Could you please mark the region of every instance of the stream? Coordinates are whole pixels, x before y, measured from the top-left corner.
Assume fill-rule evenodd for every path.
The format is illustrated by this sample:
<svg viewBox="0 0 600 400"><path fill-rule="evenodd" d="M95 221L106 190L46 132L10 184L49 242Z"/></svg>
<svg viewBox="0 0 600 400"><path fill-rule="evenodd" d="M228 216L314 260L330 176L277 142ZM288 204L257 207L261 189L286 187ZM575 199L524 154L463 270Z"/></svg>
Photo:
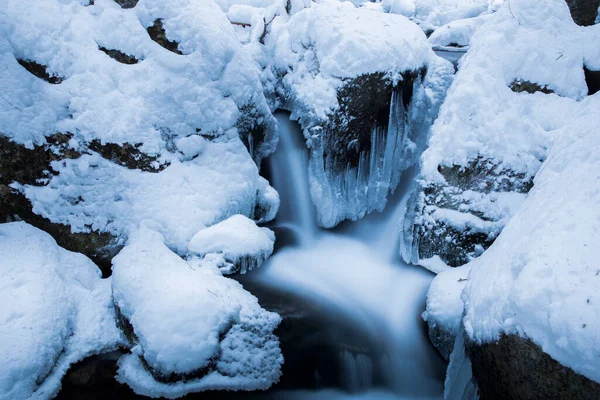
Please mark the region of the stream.
<svg viewBox="0 0 600 400"><path fill-rule="evenodd" d="M240 278L244 286L259 298L261 305L282 315L283 321L278 332L286 362L281 382L260 398L310 399L355 398L417 399L442 397L445 365L427 339L425 327L420 315L424 308L426 291L433 275L422 268L407 265L400 260L398 249L401 222L410 186L415 176L415 171L408 171L382 213L373 213L355 222L347 221L330 230L320 229L316 223L316 213L310 197L308 171L308 154L300 127L285 113L276 113L280 129L280 141L277 151L267 160L269 179L281 196L281 207L277 218L270 227L276 232L278 240L276 252L260 269Z"/></svg>

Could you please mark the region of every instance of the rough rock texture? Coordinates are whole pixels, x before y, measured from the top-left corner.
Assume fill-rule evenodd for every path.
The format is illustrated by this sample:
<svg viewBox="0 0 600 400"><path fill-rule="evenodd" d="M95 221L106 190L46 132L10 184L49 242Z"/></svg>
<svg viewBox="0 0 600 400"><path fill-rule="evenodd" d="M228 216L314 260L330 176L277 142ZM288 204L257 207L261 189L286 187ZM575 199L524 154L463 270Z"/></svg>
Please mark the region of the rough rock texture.
<svg viewBox="0 0 600 400"><path fill-rule="evenodd" d="M449 360L454 347L456 336L453 332L448 331L434 323L429 322L428 325L428 335L431 342L434 346L439 352L445 360Z"/></svg>
<svg viewBox="0 0 600 400"><path fill-rule="evenodd" d="M136 6L139 0L113 0L117 3L123 8L125 9L132 8Z"/></svg>
<svg viewBox="0 0 600 400"><path fill-rule="evenodd" d="M153 25L148 27L147 31L151 39L166 49L176 54L183 55L183 53L179 50L177 42L168 39L161 19L156 19Z"/></svg>
<svg viewBox="0 0 600 400"><path fill-rule="evenodd" d="M598 10L600 6L600 0L565 0L568 5L573 19L576 24L584 26L589 26L594 24L598 14Z"/></svg>
<svg viewBox="0 0 600 400"><path fill-rule="evenodd" d="M589 68L584 67L584 72L586 81L588 88L588 95L592 95L600 91L600 71L596 71L588 69Z"/></svg>
<svg viewBox="0 0 600 400"><path fill-rule="evenodd" d="M120 249L120 240L109 233L92 231L88 233L72 233L70 227L66 225L55 223L34 213L31 202L17 190L8 185L15 183L24 184L39 185L56 173L51 166L51 162L66 159L77 158L82 154L69 147L68 143L72 136L68 134L55 134L47 137L47 144L43 146L36 145L29 148L14 142L4 136L0 135L0 222L9 222L17 220L23 220L38 228L48 232L57 242L61 246L71 251L80 252L91 258L101 269L106 277L110 270L110 260Z"/></svg>
<svg viewBox="0 0 600 400"><path fill-rule="evenodd" d="M589 379L562 365L543 352L539 346L529 340L513 335L503 335L498 342L483 344L467 343L467 351L472 363L474 376L479 386L481 400L503 400L507 399L522 400L542 399L547 400L562 400L567 399L590 400L600 398L600 384Z"/></svg>
<svg viewBox="0 0 600 400"><path fill-rule="evenodd" d="M510 87L512 91L518 93L522 92L526 92L532 94L538 92L542 93L547 94L553 93L553 91L546 86L542 86L536 83L520 80L516 80L511 83Z"/></svg>
<svg viewBox="0 0 600 400"><path fill-rule="evenodd" d="M128 65L136 64L140 61L135 57L127 54L115 49L108 49L104 47L100 46L99 49L110 57L119 62L125 64L130 64Z"/></svg>
<svg viewBox="0 0 600 400"><path fill-rule="evenodd" d="M411 227L412 219L408 217L405 223L412 232L412 254L418 254L420 259L428 259L437 255L449 266L454 267L462 265L479 255L491 245L502 229L503 224L499 223L501 215L497 216L488 215L487 210L478 211L476 204L490 195L496 196L500 193L527 193L533 185L532 178L512 171L503 169L490 160L478 158L463 166L455 165L451 167L439 166L437 171L445 178L445 183L419 181L419 189L411 198L412 212L419 216ZM444 220L444 217L439 215L441 209L459 212L469 208L476 220L465 222L464 226L458 227ZM465 191L474 195L465 196Z"/></svg>
<svg viewBox="0 0 600 400"><path fill-rule="evenodd" d="M28 71L32 74L39 78L44 80L52 84L59 84L65 79L59 76L48 73L47 68L45 65L40 64L35 61L31 60L18 59L19 64Z"/></svg>

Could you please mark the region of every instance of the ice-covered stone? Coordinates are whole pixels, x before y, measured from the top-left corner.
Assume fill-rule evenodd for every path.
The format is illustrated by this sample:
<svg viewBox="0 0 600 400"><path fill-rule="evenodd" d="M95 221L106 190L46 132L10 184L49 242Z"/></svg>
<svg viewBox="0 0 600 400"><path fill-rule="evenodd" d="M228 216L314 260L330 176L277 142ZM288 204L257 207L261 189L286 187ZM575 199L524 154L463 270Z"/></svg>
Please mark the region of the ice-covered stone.
<svg viewBox="0 0 600 400"><path fill-rule="evenodd" d="M427 139L427 134L453 73L452 66L434 55L423 33L417 26L401 15L385 14L365 8L357 8L350 3L324 2L298 12L289 19L275 19L265 43L273 55L272 75L282 83L278 93L278 106L292 111L292 117L302 125L310 152L311 197L317 207L320 226L331 227L345 219L358 219L370 211L384 209L388 194L397 186L401 171L415 162Z"/></svg>

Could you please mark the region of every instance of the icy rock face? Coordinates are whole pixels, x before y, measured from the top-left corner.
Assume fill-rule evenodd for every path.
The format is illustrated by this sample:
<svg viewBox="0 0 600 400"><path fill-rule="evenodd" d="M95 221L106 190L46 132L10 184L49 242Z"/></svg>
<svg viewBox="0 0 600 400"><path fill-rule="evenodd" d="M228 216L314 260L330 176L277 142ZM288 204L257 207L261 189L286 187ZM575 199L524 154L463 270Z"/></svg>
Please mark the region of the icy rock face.
<svg viewBox="0 0 600 400"><path fill-rule="evenodd" d="M312 200L317 207L319 225L330 228L345 219L358 219L370 211L383 209L389 192L394 190L404 169L413 164L424 146L429 128L453 73L452 66L433 54L422 31L404 17L358 8L349 3L323 2L294 14L289 20L275 19L265 43L274 56L273 79L281 82L277 102L278 106L292 111L292 117L302 125L310 152L309 174Z"/></svg>
<svg viewBox="0 0 600 400"><path fill-rule="evenodd" d="M89 255L107 272L111 259L123 245L130 230L135 229L143 219L151 219L175 249L185 251L188 240L202 228L239 213L260 221L271 219L277 211L278 201L272 190L258 174L257 163L274 149L276 141L274 120L264 97L257 65L239 42L227 17L212 0L197 2L184 0L168 2L148 0L139 2L98 0L91 3L44 0L34 4L8 0L0 14L0 92L0 150L2 154L0 182L0 216L3 221L23 219L51 233L63 247ZM167 199L188 194L186 203L180 205ZM167 42L174 43L178 54L163 47Z"/></svg>
<svg viewBox="0 0 600 400"><path fill-rule="evenodd" d="M426 266L434 256L450 267L461 265L480 255L495 239L511 216L519 209L532 185L534 176L547 156L547 151L554 137L552 131L563 126L578 109L578 102L588 94L583 66L598 65L598 50L589 43L596 41L594 27L582 30L573 23L566 2L550 0L537 4L522 0L506 4L478 30L471 42L471 49L464 59L433 128L430 143L421 160L422 167L416 190L409 203L404 229L404 241L401 251L405 261ZM498 35L509 31L515 33L505 40ZM444 268L437 265L436 272Z"/></svg>
<svg viewBox="0 0 600 400"><path fill-rule="evenodd" d="M85 256L64 250L46 233L23 222L0 224L0 302L0 334L2 340L0 350L0 399L52 399L61 387L60 382L70 365L90 355L113 350L124 341L116 326L109 279L101 280L99 269Z"/></svg>
<svg viewBox="0 0 600 400"><path fill-rule="evenodd" d="M132 237L130 242L113 261L113 294L118 311L120 323L132 346L131 354L124 356L119 362L118 380L129 385L136 393L148 396L175 398L190 392L209 390L253 390L266 389L279 380L282 361L278 338L272 334L280 321L280 316L261 309L255 297L245 291L238 282L223 277L215 264L210 259L185 261L166 247L159 233L143 228Z"/></svg>
<svg viewBox="0 0 600 400"><path fill-rule="evenodd" d="M223 258L219 268L223 274L244 273L258 267L272 254L276 235L270 229L258 227L255 222L244 216L238 214L210 227L200 231L192 237L188 245L189 252L203 257L210 255L217 255Z"/></svg>

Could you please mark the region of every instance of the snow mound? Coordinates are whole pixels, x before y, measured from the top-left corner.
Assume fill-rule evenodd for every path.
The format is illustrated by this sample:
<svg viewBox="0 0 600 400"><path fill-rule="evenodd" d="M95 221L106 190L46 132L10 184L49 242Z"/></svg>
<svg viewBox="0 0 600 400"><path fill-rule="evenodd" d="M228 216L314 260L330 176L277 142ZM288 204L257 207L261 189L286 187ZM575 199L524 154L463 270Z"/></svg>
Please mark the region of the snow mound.
<svg viewBox="0 0 600 400"><path fill-rule="evenodd" d="M449 266L462 265L481 254L496 238L508 220L519 208L532 184L532 180L545 158L554 136L552 131L561 127L577 113L588 92L584 74L584 65L591 69L599 67L600 57L597 45L597 26L582 29L573 23L567 4L559 0L532 1L514 0L502 7L477 31L470 44L470 51L461 60L459 70L433 126L428 149L423 154L419 188L411 201L405 227L403 257L414 264L438 254Z"/></svg>
<svg viewBox="0 0 600 400"><path fill-rule="evenodd" d="M109 279L101 280L99 269L85 256L64 250L46 233L23 222L0 224L0 304L0 335L2 339L0 347L0 399L52 399L61 387L60 382L70 365L90 355L115 349L123 340L116 326Z"/></svg>
<svg viewBox="0 0 600 400"><path fill-rule="evenodd" d="M381 3L382 7L385 12L401 14L412 18L424 28L427 30L433 30L457 20L473 18L483 14L492 12L499 8L505 0L383 0Z"/></svg>
<svg viewBox="0 0 600 400"><path fill-rule="evenodd" d="M105 231L122 237L136 230L144 220L151 221L155 230L163 234L168 245L183 255L187 250L187 243L198 231L235 214L258 215L259 220L272 219L279 208L279 199L276 193L258 173L258 169L237 137L230 141L218 142L206 141L202 154L186 163L175 160L165 169L157 173L150 173L119 166L104 159L97 154L85 155L77 159L53 162L53 168L60 173L53 177L46 186L12 185L21 189L32 202L35 212L53 221L70 225L74 232Z"/></svg>
<svg viewBox="0 0 600 400"><path fill-rule="evenodd" d="M249 390L266 389L279 380L282 359L278 339L272 333L279 323L281 317L260 308L256 299L237 282L223 277L214 263L206 259L185 261L166 247L160 234L143 227L113 261L113 295L118 308L122 326L134 346L131 354L123 357L119 362L118 380L129 385L136 393L147 396L176 398L190 392L224 389L233 390Z"/></svg>
<svg viewBox="0 0 600 400"><path fill-rule="evenodd" d="M428 39L434 49L461 48L469 47L471 38L480 27L491 18L492 14L484 14L477 17L453 21L435 30Z"/></svg>
<svg viewBox="0 0 600 400"><path fill-rule="evenodd" d="M0 17L0 56L5 67L0 73L1 90L11 100L0 102L0 131L19 143L45 143L44 136L58 131L74 133L79 141L98 139L103 143L142 143L141 150L151 154L165 153L169 138L187 137L200 131L208 135L220 135L229 129L242 130L238 123L248 108L253 108L266 128L272 127L273 121L263 95L257 68L240 44L230 23L213 0L197 2L184 0L166 2L154 0L141 1L132 10L124 10L112 0L99 0L88 6L79 3L48 0L24 4L16 0L7 0ZM57 85L45 83L25 70L15 59L32 60L47 67L48 73L63 77L64 81ZM153 42L146 29L157 21L161 21L167 40L174 41L182 57ZM98 47L122 52L137 59L138 64L128 65L115 61ZM272 151L274 143L268 143L261 149L262 157Z"/></svg>
<svg viewBox="0 0 600 400"><path fill-rule="evenodd" d="M270 229L258 227L255 222L244 216L238 214L208 228L200 231L193 236L188 245L189 252L203 257L209 254L220 254L224 259L224 265L221 269L221 273L231 273L238 272L243 274L259 266L272 254L276 235Z"/></svg>
<svg viewBox="0 0 600 400"><path fill-rule="evenodd" d="M276 145L276 126L263 93L258 66L239 41L229 20L213 0L141 1L132 9L123 9L112 0L99 0L88 6L76 1L42 0L34 4L8 0L0 13L0 87L0 132L10 140L28 149L45 144L47 136L59 133L70 137L62 148L55 150L47 175L29 177L36 185L13 184L30 201L34 212L54 223L70 225L72 233L109 232L119 247L144 219L153 220L154 228L163 234L171 248L185 253L188 240L198 231L235 214L243 214L261 221L272 219L277 211L279 201L274 191L259 175L257 165ZM58 79L47 82L39 78L45 74ZM145 168L136 167L140 160L150 160Z"/></svg>
<svg viewBox="0 0 600 400"><path fill-rule="evenodd" d="M600 95L595 95L582 102L582 109L576 118L554 134L556 138L548 158L535 178L535 184L523 206L511 220L493 246L479 259L471 262L471 272L463 295L466 313L464 324L467 334L475 342L488 342L497 340L502 332L521 335L540 345L544 351L560 363L600 383L600 270L598 266L600 234L600 142L596 129L600 121Z"/></svg>
<svg viewBox="0 0 600 400"><path fill-rule="evenodd" d="M280 18L274 20L270 35L266 39L266 45L272 48L274 67L276 74L284 75L283 80L284 89L297 105L295 109L310 113L314 118L323 120L338 107L337 89L344 83L343 79L378 72L388 72L397 80L401 80L401 73L407 71L416 71L426 66L430 54L430 50L423 32L407 19L399 15L382 14L371 10L357 8L350 3L334 1L326 1L296 13L290 20Z"/></svg>

